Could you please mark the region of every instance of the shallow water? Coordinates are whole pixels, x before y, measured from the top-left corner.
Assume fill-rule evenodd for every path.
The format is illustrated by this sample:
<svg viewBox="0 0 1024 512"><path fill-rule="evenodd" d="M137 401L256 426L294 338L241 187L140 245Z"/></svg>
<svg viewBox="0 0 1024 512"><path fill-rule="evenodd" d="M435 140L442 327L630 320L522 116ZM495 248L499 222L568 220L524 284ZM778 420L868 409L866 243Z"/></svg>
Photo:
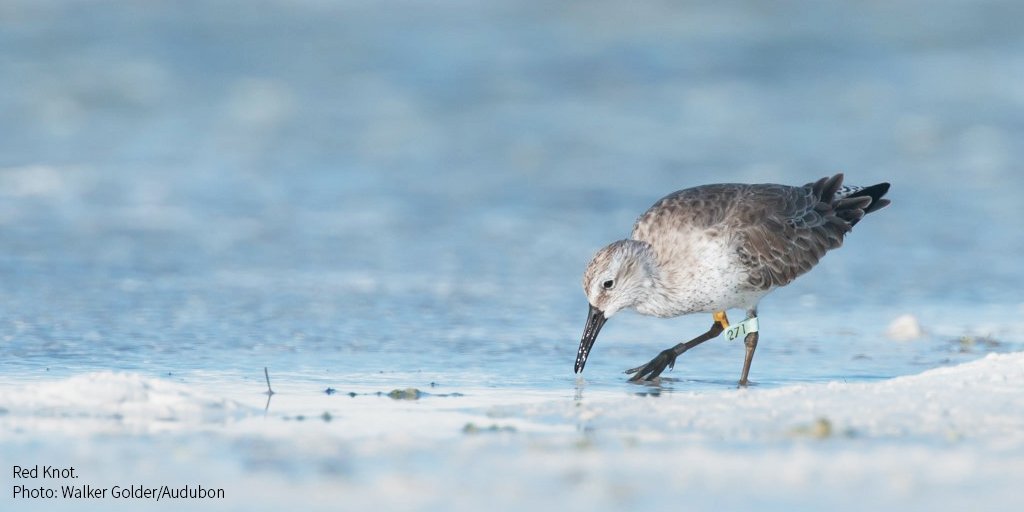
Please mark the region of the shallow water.
<svg viewBox="0 0 1024 512"><path fill-rule="evenodd" d="M162 474L158 461L126 462L152 442L162 460L180 446L216 480L308 489L323 483L281 438L339 423L316 418L359 404L354 413L388 443L403 438L412 448L385 453L405 470L375 464L355 433L330 431L325 444L360 462L339 469L356 483L341 494L371 499L355 489L429 471L444 455L421 445L441 437L449 450L472 457L459 432L491 408L593 397L611 400L664 399L732 390L743 356L739 343L713 341L685 355L660 386L629 385L621 372L706 329L705 316L663 320L624 314L607 323L580 381L570 372L586 311L579 275L594 250L627 234L636 215L674 189L710 182L807 182L841 170L854 185L891 181L893 206L871 216L811 273L765 299L760 307L762 336L751 375L759 391L824 382L871 383L1024 348L1020 233L1023 147L1024 38L1015 23L1024 13L1015 2L822 5L798 1L767 7L753 1L634 4L471 3L269 1L141 4L9 1L0 11L0 295L0 391L14 397L29 387L109 370L183 385L200 396L238 404L246 435L191 425L165 439L149 429L107 436L105 427L74 441L103 447L77 452L96 475ZM40 410L65 407L43 399L23 412L9 413L0 442L5 454L61 456L63 447L29 429ZM573 425L529 417L516 428L539 436L511 444L577 443ZM903 313L917 316L925 335L908 343L886 338L888 323ZM375 395L410 387L441 395L407 404ZM272 430L253 425L264 413L264 366L278 391L265 411ZM623 506L664 506L659 499L623 492ZM534 496L579 497L549 481ZM74 431L79 421L57 414L52 431ZM398 508L443 508L444 493L431 503L390 503ZM333 461L312 449L296 451L332 471ZM172 477L190 473L193 462L168 465ZM478 483L501 494L503 488L477 473ZM503 448L499 442L483 451L492 463ZM758 450L724 443L712 450ZM245 500L219 504L227 508L253 505Z"/></svg>

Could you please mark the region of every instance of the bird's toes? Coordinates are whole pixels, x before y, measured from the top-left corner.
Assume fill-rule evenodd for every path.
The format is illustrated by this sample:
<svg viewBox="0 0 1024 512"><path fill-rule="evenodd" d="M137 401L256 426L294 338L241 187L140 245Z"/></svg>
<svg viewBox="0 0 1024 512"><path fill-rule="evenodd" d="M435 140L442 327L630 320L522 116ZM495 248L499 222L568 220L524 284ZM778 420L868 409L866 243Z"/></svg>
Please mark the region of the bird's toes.
<svg viewBox="0 0 1024 512"><path fill-rule="evenodd" d="M650 369L647 375L645 380L652 380L660 376L660 375L667 367L667 363L659 363Z"/></svg>
<svg viewBox="0 0 1024 512"><path fill-rule="evenodd" d="M633 376L629 380L633 382L645 381L649 381L658 377L666 368L673 369L677 355L673 349L668 349L658 354L654 359L644 365L625 370L625 374Z"/></svg>
<svg viewBox="0 0 1024 512"><path fill-rule="evenodd" d="M660 376L666 369L674 366L674 358L666 356L666 354L660 354L656 359L651 362L645 370L645 380L652 380Z"/></svg>
<svg viewBox="0 0 1024 512"><path fill-rule="evenodd" d="M655 361L650 362L637 368L625 371L628 374L634 375L629 379L632 382L637 382L649 380L658 374L655 367L654 368Z"/></svg>

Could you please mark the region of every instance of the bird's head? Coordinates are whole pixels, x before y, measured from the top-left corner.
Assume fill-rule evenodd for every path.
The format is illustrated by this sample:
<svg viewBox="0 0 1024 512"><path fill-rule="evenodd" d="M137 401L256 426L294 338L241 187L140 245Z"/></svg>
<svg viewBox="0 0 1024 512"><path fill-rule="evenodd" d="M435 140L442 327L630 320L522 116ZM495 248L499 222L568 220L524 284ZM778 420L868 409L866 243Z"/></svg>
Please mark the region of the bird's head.
<svg viewBox="0 0 1024 512"><path fill-rule="evenodd" d="M586 324L577 355L575 367L576 374L581 372L597 336L605 321L619 311L633 307L646 297L654 285L655 271L654 256L649 244L634 240L619 240L599 250L589 264L583 276L583 287L590 306Z"/></svg>

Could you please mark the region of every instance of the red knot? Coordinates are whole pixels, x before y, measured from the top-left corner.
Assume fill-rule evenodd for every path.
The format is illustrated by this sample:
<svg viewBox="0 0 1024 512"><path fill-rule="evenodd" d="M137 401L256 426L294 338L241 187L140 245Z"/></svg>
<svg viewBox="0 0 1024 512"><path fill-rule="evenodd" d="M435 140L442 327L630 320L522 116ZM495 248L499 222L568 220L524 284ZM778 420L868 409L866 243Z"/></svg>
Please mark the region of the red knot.
<svg viewBox="0 0 1024 512"><path fill-rule="evenodd" d="M648 363L625 371L633 381L653 381L667 368L673 368L678 355L725 332L729 338L744 336L745 354L739 385L746 387L752 358L758 342L757 307L762 297L810 270L828 251L842 245L845 235L866 215L891 203L883 197L891 185L882 183L866 187L844 186L842 173L802 186L771 184L712 184L680 190L663 197L636 220L630 239L616 241L597 252L584 273L583 285L590 307L575 363L575 373L582 372L596 337L607 319L623 309L633 309L642 314L666 318L700 312L713 314L713 323L706 333L662 351ZM727 309L745 309L748 318L730 328L726 313Z"/></svg>

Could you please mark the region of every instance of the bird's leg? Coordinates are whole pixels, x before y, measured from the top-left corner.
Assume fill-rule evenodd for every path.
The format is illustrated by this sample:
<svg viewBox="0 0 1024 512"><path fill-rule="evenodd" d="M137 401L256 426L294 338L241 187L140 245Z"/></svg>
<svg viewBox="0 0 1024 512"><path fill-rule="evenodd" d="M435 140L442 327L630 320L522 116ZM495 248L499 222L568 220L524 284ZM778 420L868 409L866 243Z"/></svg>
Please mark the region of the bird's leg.
<svg viewBox="0 0 1024 512"><path fill-rule="evenodd" d="M673 347L663 351L645 365L630 369L625 371L626 374L633 374L629 381L637 382L656 378L667 368L674 368L675 358L692 348L704 342L719 336L729 324L725 311L714 312L714 322L707 332L698 336L687 342L678 344Z"/></svg>
<svg viewBox="0 0 1024 512"><path fill-rule="evenodd" d="M739 387L746 387L748 384L748 376L752 360L758 341L758 330L747 334L744 340L745 348L746 348L744 362L740 379L738 383ZM756 308L748 311L748 318L752 318L757 316Z"/></svg>

